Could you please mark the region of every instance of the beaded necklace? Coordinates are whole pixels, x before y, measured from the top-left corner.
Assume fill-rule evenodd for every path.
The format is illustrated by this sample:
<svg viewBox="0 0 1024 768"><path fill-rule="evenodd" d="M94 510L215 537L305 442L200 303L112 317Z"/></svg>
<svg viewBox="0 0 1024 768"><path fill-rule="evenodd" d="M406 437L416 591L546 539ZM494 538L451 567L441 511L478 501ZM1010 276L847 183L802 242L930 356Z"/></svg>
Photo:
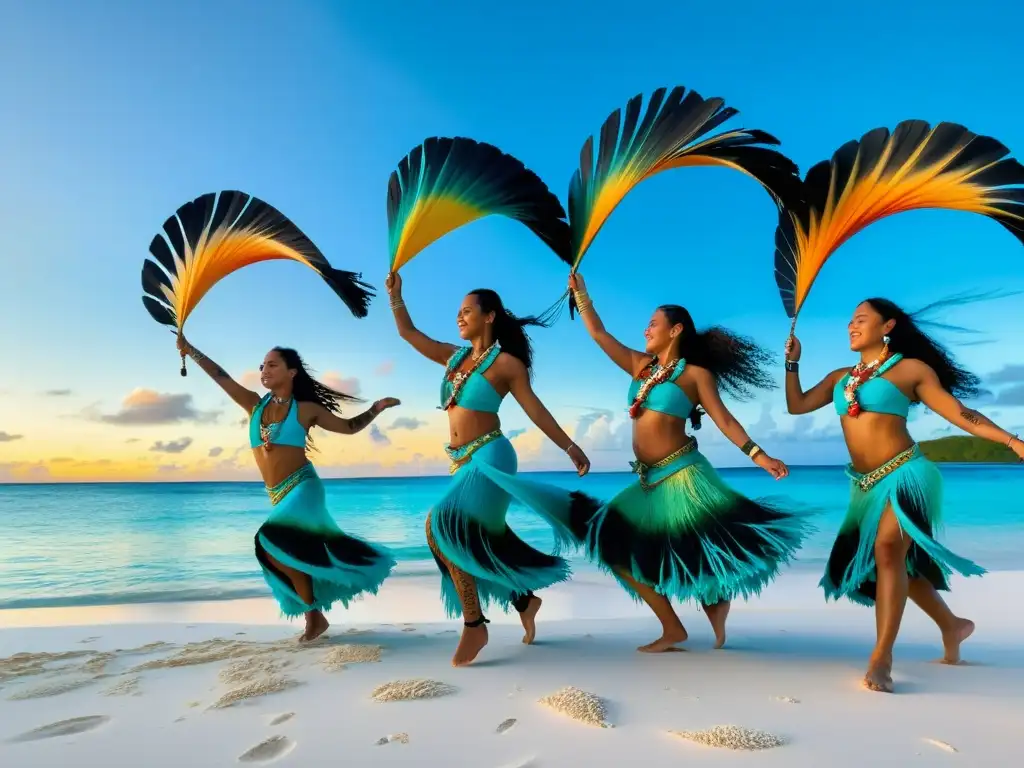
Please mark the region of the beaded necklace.
<svg viewBox="0 0 1024 768"><path fill-rule="evenodd" d="M450 360L446 376L447 380L452 383L452 392L441 409L447 410L455 405L462 390L470 377L490 356L493 350L499 345L495 342L478 357L472 358L474 362L467 371L458 371L454 370L465 360L466 354L455 353Z"/></svg>
<svg viewBox="0 0 1024 768"><path fill-rule="evenodd" d="M638 418L643 405L653 388L667 380L672 374L679 362L678 357L662 367L655 359L646 369L647 375L637 394L629 408L629 414L632 419Z"/></svg>
<svg viewBox="0 0 1024 768"><path fill-rule="evenodd" d="M902 355L896 354L890 357L887 345L877 358L866 364L862 362L857 363L848 375L848 379L844 387L844 398L847 403L847 415L856 419L862 411L861 407L857 398L856 392L863 384L879 375L902 359Z"/></svg>
<svg viewBox="0 0 1024 768"><path fill-rule="evenodd" d="M288 404L284 419L280 421L269 423L264 423L263 419L266 412L264 408L260 415L260 436L263 443L264 450L269 452L272 448L273 441L277 438L282 428L284 422L290 412L291 408L292 398L283 401L273 396L273 401L279 404Z"/></svg>

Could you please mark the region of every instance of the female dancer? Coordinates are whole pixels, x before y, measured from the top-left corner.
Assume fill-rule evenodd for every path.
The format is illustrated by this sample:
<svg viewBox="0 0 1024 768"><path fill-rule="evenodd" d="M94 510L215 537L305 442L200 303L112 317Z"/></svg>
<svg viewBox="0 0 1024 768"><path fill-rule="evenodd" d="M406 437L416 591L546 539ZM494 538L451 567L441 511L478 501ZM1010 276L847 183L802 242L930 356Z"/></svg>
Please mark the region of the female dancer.
<svg viewBox="0 0 1024 768"><path fill-rule="evenodd" d="M446 447L453 477L448 491L426 518L427 541L442 574L442 598L449 615L463 614L464 630L452 661L454 667L471 663L489 640L484 609L492 601L506 610L510 603L519 612L525 632L523 643L531 644L535 636L535 619L542 602L533 592L568 578L568 565L562 558L537 551L522 541L506 524L506 513L513 496L545 515L552 504L568 504L566 492L516 478L517 458L511 442L501 434L498 412L505 395L511 393L526 413L548 438L567 453L581 477L589 470L589 460L562 430L531 388L532 348L523 327L543 324L534 317L518 318L506 309L497 293L482 288L466 295L456 316L460 337L470 345L461 347L431 339L415 327L402 297L402 278L394 272L385 280L399 335L419 353L446 368L441 387L441 406L449 415L450 445Z"/></svg>
<svg viewBox="0 0 1024 768"><path fill-rule="evenodd" d="M933 537L941 522L941 476L936 466L924 457L906 428L910 405L919 403L970 434L1006 445L1024 458L1024 443L957 399L978 394L978 378L957 364L950 354L918 327L913 318L888 299L870 298L858 305L849 324L850 349L861 356L856 366L836 369L805 393L799 379L800 342L792 336L786 344L786 397L790 414L807 414L832 403L839 415L850 457L851 499L821 582L827 598L846 597L857 603L875 606L877 638L863 683L872 691L892 692L892 653L908 596L940 627L944 649L943 663L956 664L960 658L960 644L974 632L974 623L953 614L936 590L948 591L948 576L954 571L966 576L984 574L983 568L949 551Z"/></svg>
<svg viewBox="0 0 1024 768"><path fill-rule="evenodd" d="M634 470L640 479L604 505L577 494L569 526L576 538L585 541L589 554L616 576L629 593L644 600L662 623L662 637L637 649L643 652L671 651L688 636L669 599L699 599L715 632L715 648L724 646L726 620L733 597L757 594L792 556L808 530L804 515L785 512L765 502L749 500L729 488L698 450L696 440L686 434L686 418L699 429L701 405L726 437L776 480L788 476L788 468L752 441L721 400L720 387L737 396L772 386L762 366L771 356L750 341L718 327L698 333L686 308L670 304L656 309L645 331L646 346L643 352L626 347L606 330L591 301L582 276L577 272L568 283L588 332L612 361L630 375L629 413L633 421Z"/></svg>
<svg viewBox="0 0 1024 768"><path fill-rule="evenodd" d="M357 400L314 380L296 350L276 347L268 352L260 368L262 385L270 392L263 398L233 380L225 371L179 335L178 352L191 357L249 416L250 445L274 509L255 537L255 551L264 576L285 616L305 615L306 624L299 641L308 642L320 636L330 626L324 614L336 600L347 607L349 601L362 592L375 593L396 563L389 551L343 533L327 511L324 486L306 455L312 443L308 433L312 426L342 434L354 434L366 428L382 411L400 404L394 397L378 400L365 412L348 420L339 416L341 403Z"/></svg>

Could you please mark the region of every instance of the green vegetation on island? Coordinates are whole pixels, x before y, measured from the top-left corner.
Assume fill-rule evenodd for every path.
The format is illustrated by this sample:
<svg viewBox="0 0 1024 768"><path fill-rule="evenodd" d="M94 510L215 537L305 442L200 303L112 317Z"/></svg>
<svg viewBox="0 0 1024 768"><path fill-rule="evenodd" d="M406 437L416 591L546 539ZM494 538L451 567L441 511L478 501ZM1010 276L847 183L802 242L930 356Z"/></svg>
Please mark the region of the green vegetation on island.
<svg viewBox="0 0 1024 768"><path fill-rule="evenodd" d="M925 456L935 462L982 463L1016 463L1019 459L1012 450L1005 446L981 438L970 436L950 436L937 439L921 441L920 446Z"/></svg>

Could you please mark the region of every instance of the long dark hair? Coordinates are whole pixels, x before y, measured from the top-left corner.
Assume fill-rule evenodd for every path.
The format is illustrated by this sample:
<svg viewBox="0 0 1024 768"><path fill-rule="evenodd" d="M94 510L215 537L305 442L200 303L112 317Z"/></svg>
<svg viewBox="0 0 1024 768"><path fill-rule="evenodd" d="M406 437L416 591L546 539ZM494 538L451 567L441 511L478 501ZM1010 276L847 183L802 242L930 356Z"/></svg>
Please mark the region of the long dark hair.
<svg viewBox="0 0 1024 768"><path fill-rule="evenodd" d="M518 317L505 307L500 297L495 291L488 289L477 289L470 292L477 300L482 312L486 314L494 311L495 317L493 325L494 336L503 351L519 359L532 375L533 351L531 341L524 328L528 326L549 327L550 323L539 317L534 316Z"/></svg>
<svg viewBox="0 0 1024 768"><path fill-rule="evenodd" d="M915 359L929 366L936 374L942 387L958 398L970 398L978 396L981 390L979 377L959 365L946 348L923 331L915 320L917 316L947 302L938 302L912 314L906 312L892 301L882 298L869 298L863 301L880 314L884 322L895 320L894 328L888 333L890 353L900 353L904 358Z"/></svg>
<svg viewBox="0 0 1024 768"><path fill-rule="evenodd" d="M287 368L297 372L292 382L293 389L292 396L296 403L303 402L309 402L316 403L332 413L340 415L342 411L341 404L347 402L363 402L361 398L356 397L331 389L314 378L310 369L300 355L295 349L276 346L272 349L281 356ZM307 448L314 448L312 438L307 435Z"/></svg>
<svg viewBox="0 0 1024 768"><path fill-rule="evenodd" d="M766 370L774 361L775 355L749 338L738 335L722 327L717 326L698 332L690 314L684 307L677 305L663 305L657 308L665 314L670 326L680 324L684 327L679 337L678 355L689 364L703 368L715 375L720 390L736 399L743 400L751 398L756 390L774 389L775 382ZM689 416L693 429L700 429L701 410L696 405Z"/></svg>

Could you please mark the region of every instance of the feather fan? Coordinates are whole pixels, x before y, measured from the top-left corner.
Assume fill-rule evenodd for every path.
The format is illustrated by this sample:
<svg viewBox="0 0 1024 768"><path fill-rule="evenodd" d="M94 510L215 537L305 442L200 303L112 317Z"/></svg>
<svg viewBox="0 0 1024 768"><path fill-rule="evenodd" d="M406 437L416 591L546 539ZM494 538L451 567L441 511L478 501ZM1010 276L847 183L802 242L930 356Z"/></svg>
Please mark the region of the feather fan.
<svg viewBox="0 0 1024 768"><path fill-rule="evenodd" d="M239 191L224 191L203 195L183 205L163 224L163 234L155 235L149 249L153 259L145 259L142 271L143 303L154 319L181 332L187 318L215 283L239 269L261 261L288 259L301 263L317 272L357 317L366 317L372 287L361 281L358 273L334 269L310 239L279 211L260 199ZM181 373L186 374L183 357Z"/></svg>
<svg viewBox="0 0 1024 768"><path fill-rule="evenodd" d="M387 207L391 272L397 271L432 243L463 225L492 214L500 214L521 222L531 230L564 261L568 262L568 226L563 206L540 178L517 159L494 146L467 138L434 138L428 139L403 158L389 179Z"/></svg>
<svg viewBox="0 0 1024 768"><path fill-rule="evenodd" d="M589 137L580 152L580 164L571 181L568 206L571 235L572 272L577 270L586 252L616 206L641 182L664 170L683 167L720 166L740 171L759 181L779 204L801 190L797 166L784 155L763 145L779 145L778 139L760 130L733 129L707 138L702 138L738 113L720 98L704 98L694 91L676 85L666 97L667 88L660 88L653 93L641 120L643 94L638 94L627 103L625 110L615 109L601 127L596 164L594 157L594 136Z"/></svg>
<svg viewBox="0 0 1024 768"><path fill-rule="evenodd" d="M927 122L914 120L901 122L892 133L886 128L877 128L839 148L832 157L810 168L803 183L804 192L799 201L789 204L781 211L775 241L775 277L786 312L795 321L817 275L827 259L853 235L882 218L906 211L920 209L949 209L979 213L996 220L1024 244L1024 166L1009 156L1009 150L994 138L975 134L960 125L943 122L932 128Z"/></svg>

